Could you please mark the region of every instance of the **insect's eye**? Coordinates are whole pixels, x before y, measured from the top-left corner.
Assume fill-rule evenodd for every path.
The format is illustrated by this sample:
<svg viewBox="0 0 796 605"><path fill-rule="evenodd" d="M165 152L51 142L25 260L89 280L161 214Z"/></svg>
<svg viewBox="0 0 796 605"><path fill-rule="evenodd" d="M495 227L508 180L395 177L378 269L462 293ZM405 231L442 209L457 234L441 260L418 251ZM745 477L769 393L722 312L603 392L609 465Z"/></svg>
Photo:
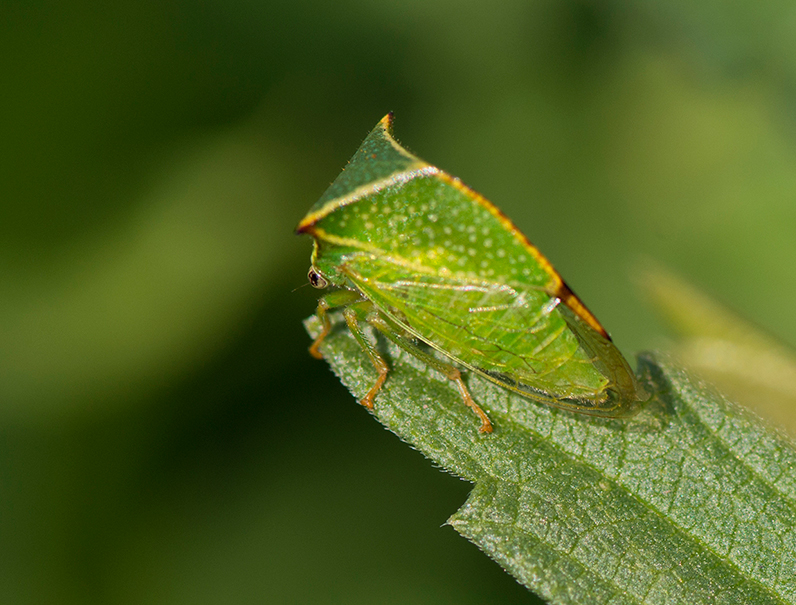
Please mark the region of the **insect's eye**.
<svg viewBox="0 0 796 605"><path fill-rule="evenodd" d="M328 285L328 281L322 276L313 268L310 268L308 275L309 283L314 287L320 289L325 289Z"/></svg>

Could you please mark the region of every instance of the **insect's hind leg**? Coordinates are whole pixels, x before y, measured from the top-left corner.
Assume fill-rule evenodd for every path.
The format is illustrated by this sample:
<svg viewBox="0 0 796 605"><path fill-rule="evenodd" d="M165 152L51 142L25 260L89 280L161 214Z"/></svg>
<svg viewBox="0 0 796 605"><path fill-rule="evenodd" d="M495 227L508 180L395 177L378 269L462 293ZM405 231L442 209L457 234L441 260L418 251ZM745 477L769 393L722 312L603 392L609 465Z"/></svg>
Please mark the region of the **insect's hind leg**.
<svg viewBox="0 0 796 605"><path fill-rule="evenodd" d="M322 329L320 333L313 342L309 349L310 354L317 359L321 359L322 355L319 350L319 347L331 330L331 323L328 316L328 311L332 309L350 305L363 300L360 293L344 289L331 292L319 298L316 314L322 324Z"/></svg>
<svg viewBox="0 0 796 605"><path fill-rule="evenodd" d="M483 410L472 398L462 378L459 370L452 365L444 362L423 350L408 338L401 335L403 331L380 315L374 313L367 316L367 321L392 342L408 353L416 357L425 363L443 374L455 383L465 404L477 414L482 423L478 430L483 433L489 433L493 430L491 421Z"/></svg>

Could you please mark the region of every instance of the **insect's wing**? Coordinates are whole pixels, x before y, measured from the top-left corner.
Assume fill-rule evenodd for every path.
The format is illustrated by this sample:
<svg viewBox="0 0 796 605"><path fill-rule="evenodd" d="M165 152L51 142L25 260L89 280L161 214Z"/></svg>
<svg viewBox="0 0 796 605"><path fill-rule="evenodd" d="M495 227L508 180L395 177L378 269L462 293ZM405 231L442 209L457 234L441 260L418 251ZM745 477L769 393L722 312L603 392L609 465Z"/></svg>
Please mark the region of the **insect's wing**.
<svg viewBox="0 0 796 605"><path fill-rule="evenodd" d="M609 379L605 393L606 398L600 405L591 410L578 408L580 412L609 417L620 417L634 415L643 403L649 399L649 393L636 381L633 371L625 358L615 345L583 320L581 316L565 305L559 305L558 310L578 340L581 347L590 358L595 369Z"/></svg>
<svg viewBox="0 0 796 605"><path fill-rule="evenodd" d="M350 280L388 316L411 334L468 368L503 386L545 403L594 415L619 416L627 414L638 398L632 372L616 347L561 303L558 298L542 289L461 280L431 272L423 272L388 259L362 255L350 258L343 267Z"/></svg>

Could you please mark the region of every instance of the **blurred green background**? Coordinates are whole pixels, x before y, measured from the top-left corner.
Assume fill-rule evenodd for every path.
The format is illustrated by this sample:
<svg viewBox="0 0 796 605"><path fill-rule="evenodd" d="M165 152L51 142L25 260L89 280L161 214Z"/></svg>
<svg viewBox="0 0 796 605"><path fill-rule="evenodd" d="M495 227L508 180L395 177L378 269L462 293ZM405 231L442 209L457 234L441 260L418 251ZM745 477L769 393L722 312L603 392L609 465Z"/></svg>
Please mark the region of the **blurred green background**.
<svg viewBox="0 0 796 605"><path fill-rule="evenodd" d="M396 135L407 147L473 186L501 207L553 262L628 354L659 344L663 329L637 294L630 275L640 258L655 258L788 342L796 341L796 11L789 2L621 1L365 2L133 1L102 4L5 0L0 9L0 603L528 603L533 597L442 522L465 500L469 485L438 471L374 422L321 363L310 358L301 319L312 313L318 292L304 287L311 243L291 231L385 112L396 112Z"/></svg>

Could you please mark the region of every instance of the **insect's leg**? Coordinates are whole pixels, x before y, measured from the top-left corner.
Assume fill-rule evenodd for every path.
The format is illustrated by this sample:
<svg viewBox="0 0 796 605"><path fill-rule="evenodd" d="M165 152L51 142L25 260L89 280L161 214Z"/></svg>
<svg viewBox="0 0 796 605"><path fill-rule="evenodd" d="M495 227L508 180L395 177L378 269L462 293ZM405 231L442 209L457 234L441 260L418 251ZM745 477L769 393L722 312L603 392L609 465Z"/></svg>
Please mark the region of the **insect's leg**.
<svg viewBox="0 0 796 605"><path fill-rule="evenodd" d="M472 398L462 378L459 370L452 365L442 361L418 347L409 339L401 335L402 330L379 315L371 314L368 318L368 322L376 328L390 340L408 353L416 357L425 363L443 374L455 383L465 404L475 412L481 421L480 432L485 433L492 433L492 423L486 414Z"/></svg>
<svg viewBox="0 0 796 605"><path fill-rule="evenodd" d="M360 400L361 404L369 409L373 409L373 400L386 379L389 367L374 345L365 335L361 328L360 321L376 314L372 303L368 301L362 301L348 306L343 312L347 324L351 332L360 346L367 355L377 371L379 375L375 383L364 397Z"/></svg>
<svg viewBox="0 0 796 605"><path fill-rule="evenodd" d="M331 329L331 324L327 314L328 310L348 305L356 302L362 300L362 296L358 293L350 290L337 290L320 297L317 308L316 313L323 326L321 332L311 345L309 351L312 356L318 359L323 358L318 348L322 342L329 333Z"/></svg>

